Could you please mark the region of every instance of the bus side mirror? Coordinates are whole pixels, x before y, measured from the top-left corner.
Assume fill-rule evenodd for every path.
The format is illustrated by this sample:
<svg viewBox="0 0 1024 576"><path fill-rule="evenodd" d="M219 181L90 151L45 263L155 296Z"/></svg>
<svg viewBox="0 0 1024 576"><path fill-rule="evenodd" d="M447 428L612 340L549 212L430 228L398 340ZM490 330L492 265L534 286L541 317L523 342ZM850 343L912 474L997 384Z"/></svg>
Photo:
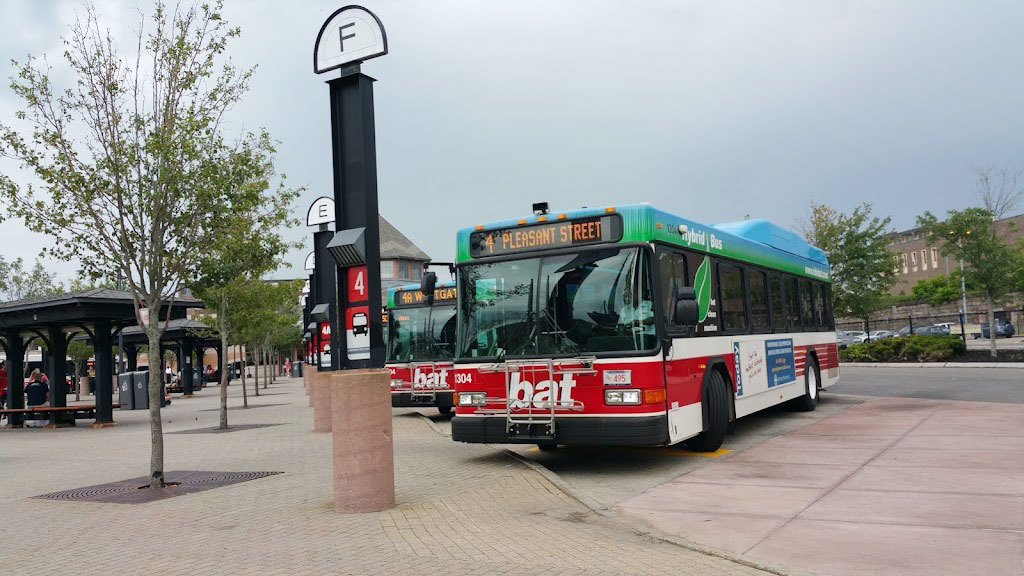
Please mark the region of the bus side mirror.
<svg viewBox="0 0 1024 576"><path fill-rule="evenodd" d="M423 295L428 297L433 296L436 286L436 274L433 272L426 272L421 279L421 285L420 290Z"/></svg>
<svg viewBox="0 0 1024 576"><path fill-rule="evenodd" d="M694 289L691 287L683 287L678 289L673 316L673 322L677 325L692 326L698 324L698 309Z"/></svg>

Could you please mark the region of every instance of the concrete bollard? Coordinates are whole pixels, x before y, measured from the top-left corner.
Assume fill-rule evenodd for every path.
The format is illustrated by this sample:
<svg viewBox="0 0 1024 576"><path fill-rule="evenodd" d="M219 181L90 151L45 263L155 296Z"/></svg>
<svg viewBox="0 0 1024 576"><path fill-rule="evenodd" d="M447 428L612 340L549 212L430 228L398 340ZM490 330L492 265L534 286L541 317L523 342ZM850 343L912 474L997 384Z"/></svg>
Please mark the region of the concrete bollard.
<svg viewBox="0 0 1024 576"><path fill-rule="evenodd" d="M332 418L332 405L331 396L332 392L331 379L333 372L329 371L319 372L313 377L311 398L313 399L313 408L314 432L331 432Z"/></svg>
<svg viewBox="0 0 1024 576"><path fill-rule="evenodd" d="M357 513L381 511L395 506L393 438L389 372L385 369L340 370L331 377L332 395L332 431L335 510L340 513Z"/></svg>

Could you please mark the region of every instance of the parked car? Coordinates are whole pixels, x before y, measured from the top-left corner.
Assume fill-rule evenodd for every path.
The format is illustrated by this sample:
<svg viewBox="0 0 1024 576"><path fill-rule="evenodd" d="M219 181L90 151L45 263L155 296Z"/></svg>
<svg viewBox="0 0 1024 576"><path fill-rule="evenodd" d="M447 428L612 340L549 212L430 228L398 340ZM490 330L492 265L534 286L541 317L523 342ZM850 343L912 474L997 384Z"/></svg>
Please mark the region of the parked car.
<svg viewBox="0 0 1024 576"><path fill-rule="evenodd" d="M852 331L847 331L846 333L852 340L852 342L859 343L864 342L868 337L867 333L863 331L856 330Z"/></svg>
<svg viewBox="0 0 1024 576"><path fill-rule="evenodd" d="M919 335L949 335L949 329L940 325L929 325L916 328L915 327L914 334Z"/></svg>
<svg viewBox="0 0 1024 576"><path fill-rule="evenodd" d="M1002 337L1006 337L1008 338L1013 336L1015 332L1013 325L1009 323L1005 323L1000 320L996 320L996 328L995 332L996 338ZM989 325L987 322L981 324L981 337L986 339L990 338L990 332Z"/></svg>
<svg viewBox="0 0 1024 576"><path fill-rule="evenodd" d="M905 326L894 333L894 336L898 337L902 337L907 336L911 334L911 327L909 326Z"/></svg>
<svg viewBox="0 0 1024 576"><path fill-rule="evenodd" d="M893 331L885 330L874 330L869 335L869 339L873 340L878 339L892 338L896 335Z"/></svg>
<svg viewBox="0 0 1024 576"><path fill-rule="evenodd" d="M848 332L842 331L837 331L837 344L840 349L847 348L851 344L857 342Z"/></svg>

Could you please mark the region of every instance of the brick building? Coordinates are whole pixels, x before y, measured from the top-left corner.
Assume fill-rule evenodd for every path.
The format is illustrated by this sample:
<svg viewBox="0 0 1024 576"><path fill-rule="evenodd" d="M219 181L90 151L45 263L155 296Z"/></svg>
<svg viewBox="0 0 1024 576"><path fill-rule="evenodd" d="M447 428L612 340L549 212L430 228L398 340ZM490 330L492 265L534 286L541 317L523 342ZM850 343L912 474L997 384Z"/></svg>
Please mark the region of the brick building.
<svg viewBox="0 0 1024 576"><path fill-rule="evenodd" d="M920 280L948 274L959 274L959 261L947 256L942 255L939 247L929 245L919 228L915 228L907 231L892 233L888 249L893 253L895 281L891 289L892 295L910 294L913 287ZM1024 214L1003 219L996 222L997 231L1006 243L1015 243L1024 239Z"/></svg>

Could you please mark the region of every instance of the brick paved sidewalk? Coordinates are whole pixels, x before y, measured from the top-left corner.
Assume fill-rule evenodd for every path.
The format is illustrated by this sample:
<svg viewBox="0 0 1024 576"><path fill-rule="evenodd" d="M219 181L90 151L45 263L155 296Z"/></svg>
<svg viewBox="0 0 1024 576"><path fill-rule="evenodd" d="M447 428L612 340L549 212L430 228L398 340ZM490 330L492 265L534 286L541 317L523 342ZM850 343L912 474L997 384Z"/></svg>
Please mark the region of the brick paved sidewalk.
<svg viewBox="0 0 1024 576"><path fill-rule="evenodd" d="M149 573L154 574L542 574L755 574L757 570L646 537L591 511L515 459L490 446L457 444L437 434L418 414L397 412L394 418L398 507L383 513L343 516L333 513L329 434L312 434L312 416L298 380L284 380L270 387L273 396L249 399L251 404L281 404L254 410L231 410L231 424L280 423L284 425L220 434L165 435L167 470L281 471L285 474L141 505L49 501L29 498L40 494L145 475L149 469L147 412L115 412L119 426L111 429L0 430L0 574L54 573L69 574ZM215 426L218 413L200 411L217 405L217 388L207 388L192 400L178 399L164 411L165 432ZM239 385L230 387L231 406L241 404Z"/></svg>

